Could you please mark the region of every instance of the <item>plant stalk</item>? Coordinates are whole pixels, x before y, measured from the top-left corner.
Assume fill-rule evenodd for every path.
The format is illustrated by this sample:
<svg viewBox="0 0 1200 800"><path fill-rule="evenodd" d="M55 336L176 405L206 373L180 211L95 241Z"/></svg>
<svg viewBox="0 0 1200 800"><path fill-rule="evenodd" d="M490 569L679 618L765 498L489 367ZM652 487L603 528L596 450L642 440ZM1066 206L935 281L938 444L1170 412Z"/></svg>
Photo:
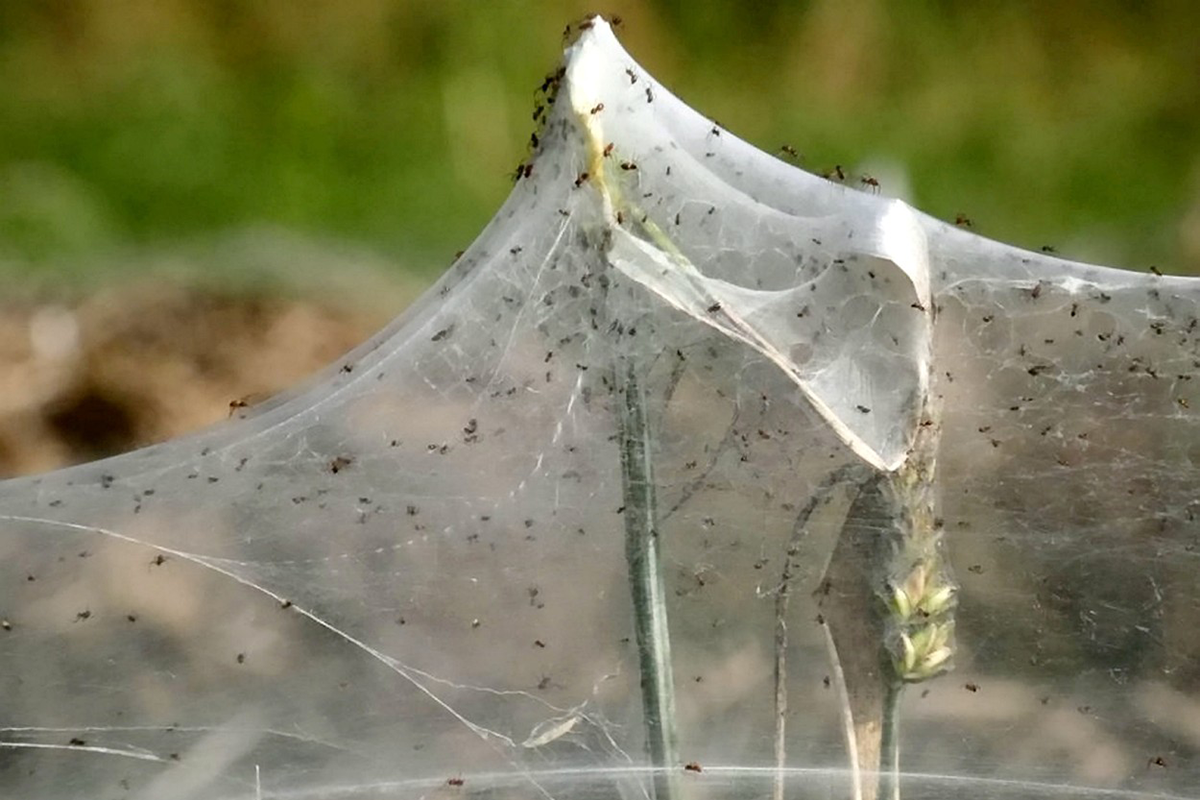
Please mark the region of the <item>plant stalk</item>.
<svg viewBox="0 0 1200 800"><path fill-rule="evenodd" d="M673 800L679 797L676 767L678 763L674 688L658 526L658 515L653 468L653 438L646 412L646 404L636 359L626 355L618 363L620 402L618 421L626 534L625 547L632 601L648 752L656 771L654 783L656 800Z"/></svg>

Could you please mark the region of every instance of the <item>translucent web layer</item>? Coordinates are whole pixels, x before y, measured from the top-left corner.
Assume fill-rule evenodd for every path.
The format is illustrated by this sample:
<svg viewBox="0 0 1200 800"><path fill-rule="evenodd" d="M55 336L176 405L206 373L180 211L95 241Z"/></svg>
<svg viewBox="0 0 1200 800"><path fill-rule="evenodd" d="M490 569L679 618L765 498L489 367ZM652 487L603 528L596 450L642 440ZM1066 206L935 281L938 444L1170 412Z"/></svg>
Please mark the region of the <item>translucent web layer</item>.
<svg viewBox="0 0 1200 800"><path fill-rule="evenodd" d="M535 153L502 210L441 281L391 325L308 386L204 433L94 464L0 485L0 795L25 798L448 797L454 793L581 798L760 793L776 779L794 799L871 794L874 784L847 746L846 709L856 705L855 641L882 677L933 678L953 624L955 672L909 689L898 702L901 790L922 797L1200 797L1200 570L1198 281L1089 266L1001 245L929 218L904 203L817 178L758 151L684 105L642 70L597 19L568 51ZM877 541L858 570L870 593L861 626L834 620L847 543ZM658 679L661 730L647 724L647 637L670 638ZM652 578L631 592L631 530L651 552ZM779 642L786 661L786 727L777 726ZM874 490L893 510L883 516L853 511Z"/></svg>

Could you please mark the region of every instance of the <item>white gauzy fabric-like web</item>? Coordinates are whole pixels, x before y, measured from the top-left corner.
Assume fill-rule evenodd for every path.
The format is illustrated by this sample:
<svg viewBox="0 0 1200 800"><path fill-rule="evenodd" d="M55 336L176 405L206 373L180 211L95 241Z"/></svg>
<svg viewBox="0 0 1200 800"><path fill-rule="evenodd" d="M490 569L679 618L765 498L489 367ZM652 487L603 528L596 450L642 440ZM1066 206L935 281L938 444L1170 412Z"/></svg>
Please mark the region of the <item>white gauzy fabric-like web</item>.
<svg viewBox="0 0 1200 800"><path fill-rule="evenodd" d="M903 490L916 459L936 460L935 550L955 603L953 664L920 660L919 621L895 622L897 587L913 592L903 537L864 580L875 581L880 640L860 644L916 682L897 702L901 790L914 797L1200 797L1200 525L1199 282L1079 264L998 244L927 217L901 202L826 181L767 156L688 108L645 73L596 19L567 52L535 151L507 204L446 275L392 325L307 386L204 433L70 470L0 484L0 795L25 798L302 798L767 796L785 771L787 798L871 796L870 751L846 720L859 680L835 625L833 660L824 603L838 562L838 497L857 469ZM642 594L631 576L631 533L642 524L656 566ZM774 676L786 656L786 729ZM658 712L652 725L648 669L656 669ZM937 427L936 455L921 431Z"/></svg>

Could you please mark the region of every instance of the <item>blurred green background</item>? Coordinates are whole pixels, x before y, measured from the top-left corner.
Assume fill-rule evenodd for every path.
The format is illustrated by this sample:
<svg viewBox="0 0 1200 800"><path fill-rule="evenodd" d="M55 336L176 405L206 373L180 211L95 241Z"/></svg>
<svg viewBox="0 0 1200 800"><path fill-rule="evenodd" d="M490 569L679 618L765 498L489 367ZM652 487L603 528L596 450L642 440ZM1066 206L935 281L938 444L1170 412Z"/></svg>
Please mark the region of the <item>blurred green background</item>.
<svg viewBox="0 0 1200 800"><path fill-rule="evenodd" d="M0 0L0 286L74 286L129 277L167 261L181 271L236 283L258 258L229 258L229 241L266 236L257 252L318 253L347 250L423 284L435 278L484 225L509 191L511 170L526 156L534 89L559 58L563 25L594 9L581 3L410 0ZM624 18L620 36L636 59L691 105L767 151L789 142L814 172L840 164L855 176L867 169L929 213L950 220L964 212L984 235L1035 249L1048 243L1067 256L1132 268L1200 273L1200 4L1189 2L986 3L843 1L726 3L673 0L615 0L599 10Z"/></svg>

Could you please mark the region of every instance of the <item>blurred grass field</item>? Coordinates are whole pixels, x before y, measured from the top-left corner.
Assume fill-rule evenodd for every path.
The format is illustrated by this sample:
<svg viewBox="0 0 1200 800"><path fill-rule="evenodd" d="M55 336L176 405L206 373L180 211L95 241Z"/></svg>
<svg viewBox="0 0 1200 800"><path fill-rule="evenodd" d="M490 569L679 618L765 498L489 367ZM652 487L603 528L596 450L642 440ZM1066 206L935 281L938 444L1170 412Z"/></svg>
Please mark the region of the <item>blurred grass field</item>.
<svg viewBox="0 0 1200 800"><path fill-rule="evenodd" d="M12 291L33 283L61 288L130 278L165 260L198 277L237 285L253 267L227 265L214 244L257 231L322 248L353 248L422 284L435 277L484 225L510 190L509 174L526 153L534 88L560 55L562 26L592 9L580 2L449 0L3 0L0 13L0 279ZM1048 243L1067 256L1133 268L1200 273L1200 6L1186 2L949 3L935 2L692 3L681 0L617 0L600 10L623 17L620 36L633 55L686 101L765 150L795 146L808 169L878 170L885 192L902 189L918 207L946 220L965 213L984 235L1035 249Z"/></svg>

